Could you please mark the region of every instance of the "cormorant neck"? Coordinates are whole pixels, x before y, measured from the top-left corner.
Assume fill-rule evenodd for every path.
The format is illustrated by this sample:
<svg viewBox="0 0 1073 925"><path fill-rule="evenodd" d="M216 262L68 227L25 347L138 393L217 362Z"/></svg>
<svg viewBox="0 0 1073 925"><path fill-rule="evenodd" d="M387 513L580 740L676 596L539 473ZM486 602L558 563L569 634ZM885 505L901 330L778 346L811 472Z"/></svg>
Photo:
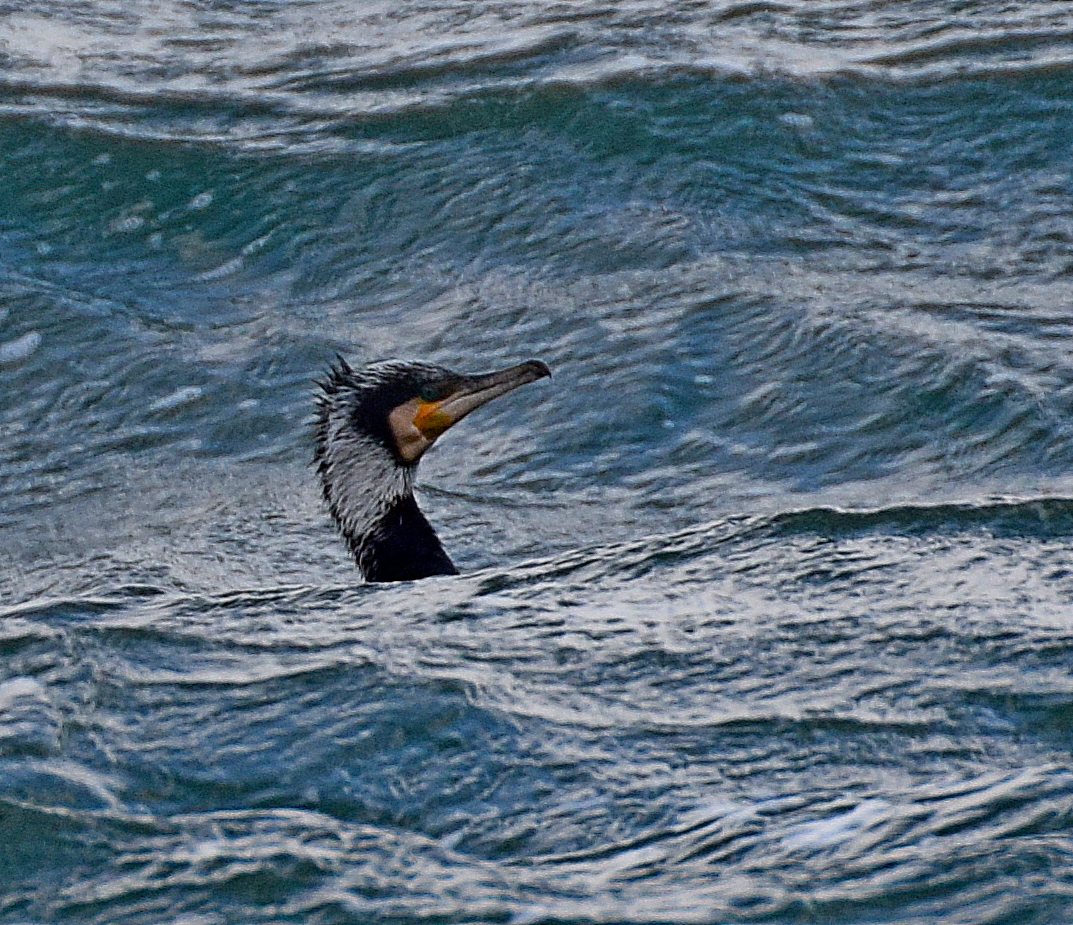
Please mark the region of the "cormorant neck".
<svg viewBox="0 0 1073 925"><path fill-rule="evenodd" d="M322 419L316 455L324 496L336 522L367 581L410 580L434 575L458 574L431 527L418 507L413 495L414 466L403 465L375 438L356 433L349 427L344 414L326 413Z"/></svg>
<svg viewBox="0 0 1073 925"><path fill-rule="evenodd" d="M362 537L346 536L366 581L383 582L418 579L436 575L457 575L457 570L447 555L433 529L418 507L412 493L398 500Z"/></svg>

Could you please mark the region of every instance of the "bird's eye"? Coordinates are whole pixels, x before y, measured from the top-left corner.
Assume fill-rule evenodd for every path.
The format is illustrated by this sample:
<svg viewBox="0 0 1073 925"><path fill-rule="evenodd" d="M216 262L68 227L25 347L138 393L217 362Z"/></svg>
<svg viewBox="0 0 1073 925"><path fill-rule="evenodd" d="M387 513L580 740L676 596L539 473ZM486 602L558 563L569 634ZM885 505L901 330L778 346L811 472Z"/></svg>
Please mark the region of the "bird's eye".
<svg viewBox="0 0 1073 925"><path fill-rule="evenodd" d="M419 388L419 397L424 401L431 402L437 400L440 396L441 390L437 384L433 383L426 383Z"/></svg>

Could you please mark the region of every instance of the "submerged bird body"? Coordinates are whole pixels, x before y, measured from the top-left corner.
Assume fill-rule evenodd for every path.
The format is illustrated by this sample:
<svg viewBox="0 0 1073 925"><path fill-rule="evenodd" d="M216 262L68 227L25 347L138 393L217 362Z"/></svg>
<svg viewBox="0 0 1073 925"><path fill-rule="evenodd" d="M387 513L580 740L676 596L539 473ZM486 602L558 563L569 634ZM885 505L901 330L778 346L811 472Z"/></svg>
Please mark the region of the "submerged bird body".
<svg viewBox="0 0 1073 925"><path fill-rule="evenodd" d="M533 360L488 375L464 376L434 364L388 360L354 370L341 358L322 383L317 405L315 461L328 507L366 580L376 582L404 580L458 573L431 526L418 507L413 494L414 470L423 453L447 429L478 406L521 385L551 374L544 364Z"/></svg>

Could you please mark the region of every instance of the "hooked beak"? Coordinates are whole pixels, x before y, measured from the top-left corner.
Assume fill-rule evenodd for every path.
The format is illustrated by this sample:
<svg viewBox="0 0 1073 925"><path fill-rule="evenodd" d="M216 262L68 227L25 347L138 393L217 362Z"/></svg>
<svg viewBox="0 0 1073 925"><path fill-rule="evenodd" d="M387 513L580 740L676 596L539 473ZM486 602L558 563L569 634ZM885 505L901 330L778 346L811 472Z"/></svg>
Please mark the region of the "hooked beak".
<svg viewBox="0 0 1073 925"><path fill-rule="evenodd" d="M502 370L482 375L459 377L443 396L431 401L419 398L412 399L392 411L389 418L399 452L407 462L415 462L440 435L475 409L498 397L526 384L551 375L549 368L542 361L530 360Z"/></svg>

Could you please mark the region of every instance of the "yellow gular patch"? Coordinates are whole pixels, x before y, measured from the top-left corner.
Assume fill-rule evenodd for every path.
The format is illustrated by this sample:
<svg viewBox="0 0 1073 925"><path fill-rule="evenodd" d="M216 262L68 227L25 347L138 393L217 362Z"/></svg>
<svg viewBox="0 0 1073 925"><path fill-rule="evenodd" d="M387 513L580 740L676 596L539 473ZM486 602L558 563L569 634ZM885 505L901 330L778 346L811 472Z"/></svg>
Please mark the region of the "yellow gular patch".
<svg viewBox="0 0 1073 925"><path fill-rule="evenodd" d="M435 440L454 423L454 419L441 408L441 402L435 401L431 402L419 400L417 410L413 418L413 423L423 436L430 440Z"/></svg>

